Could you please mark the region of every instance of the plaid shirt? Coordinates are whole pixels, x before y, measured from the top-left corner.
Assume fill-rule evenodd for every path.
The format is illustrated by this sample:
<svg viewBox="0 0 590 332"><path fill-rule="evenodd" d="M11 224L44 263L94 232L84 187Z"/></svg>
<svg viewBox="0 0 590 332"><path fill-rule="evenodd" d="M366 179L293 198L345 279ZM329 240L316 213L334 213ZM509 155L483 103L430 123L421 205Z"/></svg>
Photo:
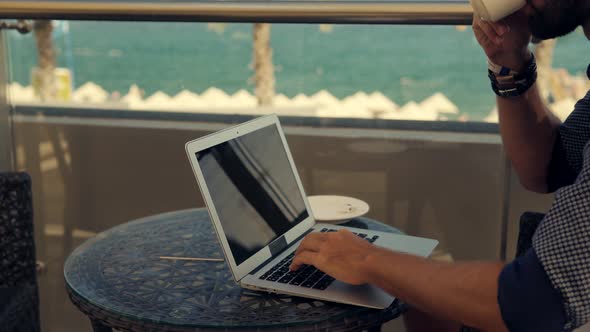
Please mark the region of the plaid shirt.
<svg viewBox="0 0 590 332"><path fill-rule="evenodd" d="M577 103L574 111L560 127L552 161L548 182L551 190L557 189L554 203L537 230L533 239L533 248L551 283L562 298L566 321L563 330L568 331L584 324L590 320L590 147L590 92Z"/></svg>
<svg viewBox="0 0 590 332"><path fill-rule="evenodd" d="M559 128L547 179L549 189L556 192L554 203L540 224L533 237L532 248L524 255L507 264L501 273L498 282L498 301L503 319L510 331L517 332L556 331L570 331L585 324L590 321L590 92L577 103L573 112ZM590 65L587 72L590 78Z"/></svg>

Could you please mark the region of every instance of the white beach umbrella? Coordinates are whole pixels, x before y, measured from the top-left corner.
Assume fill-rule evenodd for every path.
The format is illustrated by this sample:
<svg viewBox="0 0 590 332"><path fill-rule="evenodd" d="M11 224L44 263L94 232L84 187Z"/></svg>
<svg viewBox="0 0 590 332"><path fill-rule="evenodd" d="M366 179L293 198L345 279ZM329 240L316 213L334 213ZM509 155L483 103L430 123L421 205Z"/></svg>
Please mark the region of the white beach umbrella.
<svg viewBox="0 0 590 332"><path fill-rule="evenodd" d="M172 104L172 98L168 95L162 91L158 91L146 99L144 105L148 108L152 109L167 108L171 108L175 105Z"/></svg>
<svg viewBox="0 0 590 332"><path fill-rule="evenodd" d="M232 106L230 98L225 92L215 87L212 87L208 89L200 96L202 100L206 102L209 107L225 107Z"/></svg>
<svg viewBox="0 0 590 332"><path fill-rule="evenodd" d="M457 106L448 99L443 93L437 92L420 103L420 108L424 109L436 111L437 113L458 114L459 110Z"/></svg>
<svg viewBox="0 0 590 332"><path fill-rule="evenodd" d="M295 106L308 106L306 107L314 106L315 104L307 95L301 94L297 94L291 101L292 105Z"/></svg>
<svg viewBox="0 0 590 332"><path fill-rule="evenodd" d="M314 117L318 116L318 108L311 106L291 105L287 105L289 106L284 106L276 108L276 113L283 116L289 116L310 117ZM278 107L275 104L274 107Z"/></svg>
<svg viewBox="0 0 590 332"><path fill-rule="evenodd" d="M309 98L313 103L321 107L339 106L340 104L340 100L335 97L331 94L325 90L321 90Z"/></svg>
<svg viewBox="0 0 590 332"><path fill-rule="evenodd" d="M360 91L341 100L332 101L331 103L327 103L327 99L325 105L318 110L318 116L325 117L352 118L373 118L373 113L369 111L367 105L368 105L369 97L365 92Z"/></svg>
<svg viewBox="0 0 590 332"><path fill-rule="evenodd" d="M572 95L575 99L581 99L585 96L588 91L587 85L588 79L584 77L575 77L572 81L571 91Z"/></svg>
<svg viewBox="0 0 590 332"><path fill-rule="evenodd" d="M427 121L431 121L438 120L440 114L435 110L422 108L420 105L412 101L405 105L399 110L401 114L403 119L414 120Z"/></svg>
<svg viewBox="0 0 590 332"><path fill-rule="evenodd" d="M241 107L254 108L256 107L258 103L257 98L248 92L248 91L242 89L231 96L230 95L231 104L235 107Z"/></svg>
<svg viewBox="0 0 590 332"><path fill-rule="evenodd" d="M191 109L202 108L206 106L206 103L196 94L186 89L172 97L171 104L175 107L179 109Z"/></svg>
<svg viewBox="0 0 590 332"><path fill-rule="evenodd" d="M420 113L422 110L421 106L414 101L410 101L401 107L398 111L400 113L409 113L407 114L416 113Z"/></svg>
<svg viewBox="0 0 590 332"><path fill-rule="evenodd" d="M345 108L351 110L366 110L370 104L369 100L369 96L363 91L359 91L352 95L346 97L341 101L341 105Z"/></svg>
<svg viewBox="0 0 590 332"><path fill-rule="evenodd" d="M98 85L92 82L87 82L73 92L73 99L75 102L92 103L102 103L107 100L109 95L108 92Z"/></svg>
<svg viewBox="0 0 590 332"><path fill-rule="evenodd" d="M421 109L415 101L411 101L406 104L400 108L396 110L379 114L377 118L386 119L399 120L406 119L410 119L412 116L412 114L417 114L421 112Z"/></svg>
<svg viewBox="0 0 590 332"><path fill-rule="evenodd" d="M134 109L142 108L144 104L141 91L139 87L135 84L131 85L129 90L127 94L121 98L121 101L126 104L129 108Z"/></svg>
<svg viewBox="0 0 590 332"><path fill-rule="evenodd" d="M361 100L365 100L369 99L369 98L368 94L363 91L359 91L357 92L351 96L351 98Z"/></svg>
<svg viewBox="0 0 590 332"><path fill-rule="evenodd" d="M439 115L437 112L431 109L425 109L421 108L419 104L414 101L410 101L402 107L399 110L385 113L380 115L380 118L385 119L411 120L426 121L433 121L438 119Z"/></svg>
<svg viewBox="0 0 590 332"><path fill-rule="evenodd" d="M346 97L342 100L342 103L347 104L355 104L353 105L361 104L365 104L369 101L369 97L366 93L362 91L359 91L354 94L350 96Z"/></svg>
<svg viewBox="0 0 590 332"><path fill-rule="evenodd" d="M361 107L348 107L337 105L333 105L321 108L317 111L317 115L321 117L346 118L373 118L373 113L365 108Z"/></svg>
<svg viewBox="0 0 590 332"><path fill-rule="evenodd" d="M367 99L367 107L371 110L386 111L396 110L399 106L394 103L387 97L380 92L376 91L369 95Z"/></svg>
<svg viewBox="0 0 590 332"><path fill-rule="evenodd" d="M25 87L22 86L18 83L14 82L9 85L9 90L10 98L15 102L29 102L33 101L37 99L33 87L29 86Z"/></svg>
<svg viewBox="0 0 590 332"><path fill-rule="evenodd" d="M291 106L292 102L288 97L283 94L277 94L279 95L275 95L273 99L273 105L281 107L286 106Z"/></svg>
<svg viewBox="0 0 590 332"><path fill-rule="evenodd" d="M299 94L294 97L290 100L286 95L280 94L275 96L273 101L275 107L280 107L278 112L282 115L295 116L301 116L310 117L317 116L317 106L311 99L311 98L304 94Z"/></svg>
<svg viewBox="0 0 590 332"><path fill-rule="evenodd" d="M497 107L494 107L490 112L484 119L484 122L493 123L497 123L499 122L499 118L498 111Z"/></svg>
<svg viewBox="0 0 590 332"><path fill-rule="evenodd" d="M576 102L577 101L572 98L568 97L568 98L558 101L557 102L550 105L550 108L553 112L561 121L565 121L570 114L574 109Z"/></svg>

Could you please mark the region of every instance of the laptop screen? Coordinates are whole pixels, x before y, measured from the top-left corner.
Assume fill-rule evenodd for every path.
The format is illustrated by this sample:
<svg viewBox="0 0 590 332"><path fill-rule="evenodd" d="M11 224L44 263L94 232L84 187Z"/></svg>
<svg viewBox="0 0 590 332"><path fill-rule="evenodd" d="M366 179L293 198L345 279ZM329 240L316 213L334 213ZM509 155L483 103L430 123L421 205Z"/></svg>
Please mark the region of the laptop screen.
<svg viewBox="0 0 590 332"><path fill-rule="evenodd" d="M309 216L290 163L277 126L273 124L224 143L212 147L197 153L197 158L212 200L218 215L237 265L243 262Z"/></svg>

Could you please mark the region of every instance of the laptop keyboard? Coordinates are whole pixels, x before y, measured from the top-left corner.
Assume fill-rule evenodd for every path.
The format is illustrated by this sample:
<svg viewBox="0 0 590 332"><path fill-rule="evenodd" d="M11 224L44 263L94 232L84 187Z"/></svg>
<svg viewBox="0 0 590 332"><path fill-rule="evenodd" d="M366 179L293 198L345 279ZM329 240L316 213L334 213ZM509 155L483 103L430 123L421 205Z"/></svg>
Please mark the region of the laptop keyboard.
<svg viewBox="0 0 590 332"><path fill-rule="evenodd" d="M308 288L321 290L325 290L335 279L321 271L310 265L303 265L296 271L288 271L295 254L294 252L284 258L260 277L260 279L275 282ZM372 243L376 241L379 237L378 235L371 237L363 233L352 233ZM338 230L325 228L320 231L323 232L335 232Z"/></svg>

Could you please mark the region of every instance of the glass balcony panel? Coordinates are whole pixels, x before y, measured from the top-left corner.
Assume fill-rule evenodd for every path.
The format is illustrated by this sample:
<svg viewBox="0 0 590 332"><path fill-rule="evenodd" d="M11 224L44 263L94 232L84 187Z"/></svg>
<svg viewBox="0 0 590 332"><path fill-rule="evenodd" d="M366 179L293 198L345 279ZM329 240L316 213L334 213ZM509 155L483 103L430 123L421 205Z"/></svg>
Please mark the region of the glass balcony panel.
<svg viewBox="0 0 590 332"><path fill-rule="evenodd" d="M439 120L484 121L492 110L494 100L488 89L483 52L477 48L471 32L463 27L441 26L293 25L270 25L265 33L264 27L247 24L207 23L108 23L59 21L53 25L53 31L45 45L53 47L56 66L52 86L47 87L54 93L42 101L39 92L41 81L34 35L10 34L13 82L11 89L16 104L44 104L68 107L101 108L135 111L155 111L260 115L271 112L290 116L400 120ZM267 89L274 97L265 102L261 99ZM253 57L254 41L260 51ZM266 33L271 33L266 43Z"/></svg>
<svg viewBox="0 0 590 332"><path fill-rule="evenodd" d="M513 257L518 215L525 210L546 210L551 198L526 193L506 165L493 111L494 102L485 73L485 58L468 28L449 26L309 25L271 25L271 42L274 79L260 83L276 83L270 104L262 105L256 90L252 24L192 23L109 23L56 21L48 40L55 46L57 70L50 73L54 91L42 98L35 36L9 33L11 82L9 90L13 105L17 167L33 176L38 256L48 264L48 272L40 278L43 305L42 316L46 329L80 331L80 324L90 328L86 320L65 298L61 265L72 249L97 233L128 220L167 211L204 206L184 152L185 142L256 116L271 113L280 115L307 194L332 194L352 196L365 200L372 206L368 216L397 227L410 234L438 238L441 243L436 254L443 259L499 259L502 252ZM580 79L585 71L578 59L572 59L583 36L579 32L557 41L547 98L567 116L567 103L579 96L586 81ZM508 225L508 247L503 249L503 228Z"/></svg>

